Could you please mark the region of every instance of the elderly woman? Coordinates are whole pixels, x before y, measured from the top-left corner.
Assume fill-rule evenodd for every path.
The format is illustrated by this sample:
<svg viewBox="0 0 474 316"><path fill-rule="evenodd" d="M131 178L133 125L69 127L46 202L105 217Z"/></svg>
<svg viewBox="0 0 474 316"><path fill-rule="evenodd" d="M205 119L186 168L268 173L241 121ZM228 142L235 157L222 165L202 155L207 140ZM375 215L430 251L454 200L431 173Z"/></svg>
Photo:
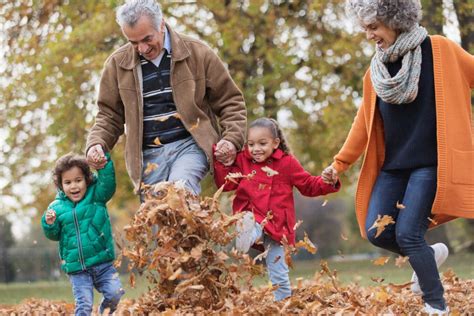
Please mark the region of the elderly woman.
<svg viewBox="0 0 474 316"><path fill-rule="evenodd" d="M474 58L455 43L441 36L428 36L426 30L418 24L421 17L421 7L418 0L348 0L347 5L348 11L364 29L368 40L376 42L375 53L363 82L363 99L347 139L331 165L323 171L323 178L329 180L344 171L364 153L365 157L360 174L356 196L356 212L361 234L377 246L407 257L414 271L412 291L423 295L425 312L431 314L448 312L443 296L444 291L437 269L449 254L445 244L427 245L424 236L429 226L435 226L457 217L474 218L474 141L471 120L471 91L474 86ZM386 215L391 216L394 223L387 225L379 236L372 227L376 221Z"/></svg>

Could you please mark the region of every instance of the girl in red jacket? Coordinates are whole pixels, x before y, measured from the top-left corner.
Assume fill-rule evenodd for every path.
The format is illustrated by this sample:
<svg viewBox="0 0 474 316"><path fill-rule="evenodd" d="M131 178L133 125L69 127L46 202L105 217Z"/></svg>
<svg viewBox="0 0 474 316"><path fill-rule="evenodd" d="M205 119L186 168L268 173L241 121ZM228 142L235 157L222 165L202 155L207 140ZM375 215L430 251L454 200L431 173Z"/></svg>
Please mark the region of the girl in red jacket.
<svg viewBox="0 0 474 316"><path fill-rule="evenodd" d="M284 259L284 250L280 243L284 235L290 244L294 244L295 240L294 226L296 222L293 195L293 186L306 196L317 196L339 191L340 185L338 180L335 185L324 182L320 176L313 176L304 170L296 158L291 154L278 123L274 119L266 118L260 118L251 123L248 132L247 144L243 150L237 154L235 162L230 166L225 166L216 160L214 164L214 178L218 187L224 186L224 191L236 190L233 206L234 213L241 212L246 212L241 221L237 226L238 234L236 241L236 248L245 253L256 241L261 240L268 251L266 262L270 279L273 285L280 286L274 291L275 300L278 301L291 296L288 267ZM260 224L267 217L270 211L272 215L262 228Z"/></svg>

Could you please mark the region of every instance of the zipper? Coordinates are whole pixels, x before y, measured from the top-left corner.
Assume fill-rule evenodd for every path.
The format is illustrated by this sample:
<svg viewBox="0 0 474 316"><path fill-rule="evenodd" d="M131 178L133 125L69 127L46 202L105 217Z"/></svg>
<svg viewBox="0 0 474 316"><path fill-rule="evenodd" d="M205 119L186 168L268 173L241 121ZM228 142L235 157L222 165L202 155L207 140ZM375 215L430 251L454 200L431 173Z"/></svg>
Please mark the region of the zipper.
<svg viewBox="0 0 474 316"><path fill-rule="evenodd" d="M76 210L76 205L75 203L73 210L74 224L76 232L76 236L78 244L79 255L79 259L81 264L82 270L86 270L86 267L84 262L84 258L82 250L82 244L80 236L79 224L78 222Z"/></svg>

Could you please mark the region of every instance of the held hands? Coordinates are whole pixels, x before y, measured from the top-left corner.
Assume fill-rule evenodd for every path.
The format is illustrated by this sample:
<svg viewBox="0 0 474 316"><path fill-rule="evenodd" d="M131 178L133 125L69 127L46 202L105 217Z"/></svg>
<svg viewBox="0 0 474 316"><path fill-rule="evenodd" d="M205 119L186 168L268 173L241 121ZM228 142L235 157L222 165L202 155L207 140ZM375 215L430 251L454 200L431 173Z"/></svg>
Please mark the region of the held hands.
<svg viewBox="0 0 474 316"><path fill-rule="evenodd" d="M55 221L56 219L56 212L54 210L50 209L49 209L46 211L45 220L48 225L52 225Z"/></svg>
<svg viewBox="0 0 474 316"><path fill-rule="evenodd" d="M216 144L216 146L215 155L217 160L226 166L228 166L232 165L235 159L237 151L236 148L232 142L222 139Z"/></svg>
<svg viewBox="0 0 474 316"><path fill-rule="evenodd" d="M331 165L324 169L321 175L322 178L325 183L329 184L334 185L337 183L338 179L338 174L336 169Z"/></svg>
<svg viewBox="0 0 474 316"><path fill-rule="evenodd" d="M102 169L105 165L107 161L103 150L101 144L97 144L91 147L90 147L87 153L87 161L90 166L97 170Z"/></svg>

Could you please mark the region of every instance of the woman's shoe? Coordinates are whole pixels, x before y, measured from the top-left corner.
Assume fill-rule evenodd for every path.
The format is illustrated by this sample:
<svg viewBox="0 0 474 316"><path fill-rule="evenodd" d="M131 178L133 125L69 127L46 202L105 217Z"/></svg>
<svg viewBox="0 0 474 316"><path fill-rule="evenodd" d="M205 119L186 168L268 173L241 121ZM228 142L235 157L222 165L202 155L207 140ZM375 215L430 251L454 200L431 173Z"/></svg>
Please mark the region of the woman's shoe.
<svg viewBox="0 0 474 316"><path fill-rule="evenodd" d="M435 244L430 246L434 251L434 256L436 263L438 269L443 263L444 263L447 258L449 254L449 251L447 246L443 243L437 243ZM415 272L414 271L411 281L414 283L411 285L411 289L414 294L421 295L423 294L420 287L419 280Z"/></svg>

